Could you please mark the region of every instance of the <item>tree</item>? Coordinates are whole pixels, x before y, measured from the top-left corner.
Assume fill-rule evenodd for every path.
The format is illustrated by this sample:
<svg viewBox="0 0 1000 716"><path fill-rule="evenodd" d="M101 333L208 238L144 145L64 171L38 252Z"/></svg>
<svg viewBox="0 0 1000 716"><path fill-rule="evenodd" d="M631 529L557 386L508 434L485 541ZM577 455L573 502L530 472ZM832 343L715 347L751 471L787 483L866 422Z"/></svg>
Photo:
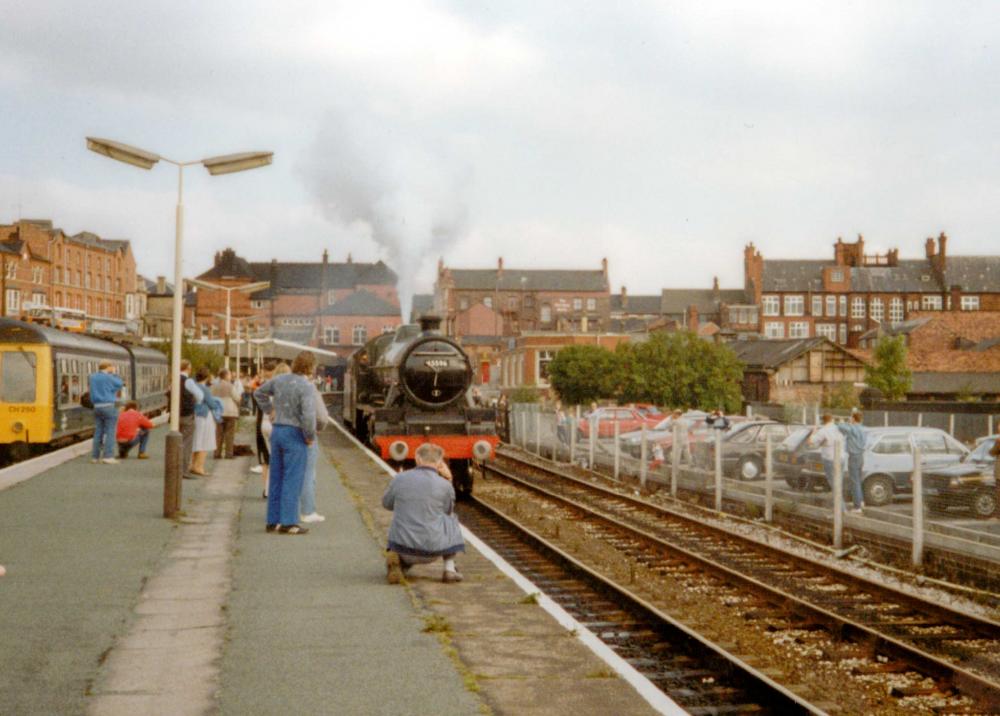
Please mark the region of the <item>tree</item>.
<svg viewBox="0 0 1000 716"><path fill-rule="evenodd" d="M904 399L912 384L912 377L911 372L907 366L907 350L904 337L900 335L894 337L884 336L880 338L875 348L874 357L874 363L866 367L866 381L868 385L881 391L886 400L894 401Z"/></svg>
<svg viewBox="0 0 1000 716"><path fill-rule="evenodd" d="M617 352L622 363L621 399L633 402L648 402L667 406L712 409L721 407L728 412L738 411L742 402L741 385L743 370L734 352L727 347L703 340L694 333L689 331L672 333L654 332L645 343L619 345Z"/></svg>
<svg viewBox="0 0 1000 716"><path fill-rule="evenodd" d="M597 346L587 345L563 347L548 366L549 383L566 404L586 404L597 400L615 397L622 375L621 363L618 354Z"/></svg>
<svg viewBox="0 0 1000 716"><path fill-rule="evenodd" d="M224 360L222 355L208 347L182 340L181 352L182 358L190 361L193 372L203 366L208 367L215 375L222 368ZM153 346L166 355L169 361L171 357L171 341L164 341Z"/></svg>

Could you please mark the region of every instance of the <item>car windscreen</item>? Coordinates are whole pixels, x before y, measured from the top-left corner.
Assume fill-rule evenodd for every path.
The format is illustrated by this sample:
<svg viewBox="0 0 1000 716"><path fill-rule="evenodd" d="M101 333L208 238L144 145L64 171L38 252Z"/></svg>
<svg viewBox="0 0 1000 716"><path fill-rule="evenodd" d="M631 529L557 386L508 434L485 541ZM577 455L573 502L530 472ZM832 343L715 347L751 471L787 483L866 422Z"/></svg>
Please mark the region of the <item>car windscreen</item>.
<svg viewBox="0 0 1000 716"><path fill-rule="evenodd" d="M812 433L812 428L801 428L794 431L780 443L780 447L792 451L796 450L806 439Z"/></svg>

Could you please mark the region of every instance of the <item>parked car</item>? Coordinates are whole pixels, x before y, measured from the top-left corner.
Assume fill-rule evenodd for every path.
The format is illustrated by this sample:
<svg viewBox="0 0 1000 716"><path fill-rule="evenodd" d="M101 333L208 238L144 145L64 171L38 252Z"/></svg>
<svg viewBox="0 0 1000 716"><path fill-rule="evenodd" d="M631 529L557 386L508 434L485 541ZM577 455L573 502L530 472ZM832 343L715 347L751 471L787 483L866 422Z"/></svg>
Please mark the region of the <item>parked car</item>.
<svg viewBox="0 0 1000 716"><path fill-rule="evenodd" d="M763 478L767 436L771 437L772 446L778 446L798 427L769 421L754 421L734 424L721 438L721 460L723 473L745 480L754 480ZM706 469L714 469L716 445L714 439L707 439L693 446L693 459L695 464Z"/></svg>
<svg viewBox="0 0 1000 716"><path fill-rule="evenodd" d="M647 455L652 454L653 445L658 445L665 453L671 451L673 442L673 417L666 417L646 430L647 448ZM708 436L710 429L705 423L705 418L707 414L702 411L690 411L683 414L683 418L689 426L687 438L690 444L698 442ZM620 433L619 440L622 450L637 458L641 457L642 429L627 433ZM734 425L747 421L745 416L730 416L729 420Z"/></svg>
<svg viewBox="0 0 1000 716"><path fill-rule="evenodd" d="M615 424L618 424L619 435L640 429L643 424L651 427L659 422L660 418L649 418L634 408L612 407L614 408L599 408L581 420L578 426L578 433L581 439L589 439L592 424L597 424L597 438L610 438L614 436Z"/></svg>
<svg viewBox="0 0 1000 716"><path fill-rule="evenodd" d="M994 473L995 458L988 454L1000 436L992 435L979 440L975 448L957 463L946 467L929 469L924 472L924 491L929 508L942 510L956 506L971 510L975 517L985 519L998 514L997 488Z"/></svg>
<svg viewBox="0 0 1000 716"><path fill-rule="evenodd" d="M921 449L923 470L925 474L960 462L970 451L945 431L937 428L909 427L892 427L866 428L867 440L862 469L862 482L865 504L869 506L880 506L890 503L896 494L908 494L912 492L911 476L914 468L913 454L916 447ZM802 471L803 476L816 479L825 484L823 467L817 451L814 458L810 458ZM844 478L847 479L846 456L844 462Z"/></svg>
<svg viewBox="0 0 1000 716"><path fill-rule="evenodd" d="M814 473L816 466L822 474L819 449L811 447L807 440L813 433L815 428L807 426L799 426L794 428L784 440L774 448L772 460L776 476L784 479L791 489L809 491L818 483ZM825 487L825 478L821 475L818 479Z"/></svg>

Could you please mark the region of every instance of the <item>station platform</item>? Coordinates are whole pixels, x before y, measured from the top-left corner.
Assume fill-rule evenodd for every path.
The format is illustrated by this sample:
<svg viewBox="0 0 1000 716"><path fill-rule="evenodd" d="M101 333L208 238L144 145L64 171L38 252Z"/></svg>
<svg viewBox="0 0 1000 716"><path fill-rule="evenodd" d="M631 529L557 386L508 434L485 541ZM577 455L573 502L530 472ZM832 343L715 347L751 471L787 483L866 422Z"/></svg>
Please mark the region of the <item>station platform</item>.
<svg viewBox="0 0 1000 716"><path fill-rule="evenodd" d="M471 547L458 561L466 580L460 584L442 584L440 564L415 567L406 585L386 585L382 548L390 516L378 503L389 478L333 428L322 433L316 504L327 521L310 525L308 536L266 534L260 475L249 473L252 458L214 461L212 477L184 481L184 515L176 521L162 518L164 428L158 428L151 441L151 460L128 459L116 465L92 464L85 454L0 491L0 561L8 570L0 582L0 713L5 714L541 714L644 714L656 712L641 696Z"/></svg>

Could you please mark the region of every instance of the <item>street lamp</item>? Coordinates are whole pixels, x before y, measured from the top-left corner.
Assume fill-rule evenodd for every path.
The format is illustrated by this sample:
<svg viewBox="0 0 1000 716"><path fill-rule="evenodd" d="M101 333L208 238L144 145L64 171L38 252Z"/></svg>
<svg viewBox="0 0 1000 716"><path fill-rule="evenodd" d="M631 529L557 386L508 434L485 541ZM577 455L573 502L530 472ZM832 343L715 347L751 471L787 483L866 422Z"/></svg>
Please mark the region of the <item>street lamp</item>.
<svg viewBox="0 0 1000 716"><path fill-rule="evenodd" d="M247 324L247 335L249 339L249 324L260 319L260 316L252 315L241 317L231 317L226 314L212 313L214 317L230 320L236 324L236 367L237 375L239 375L241 360L241 351L242 339L240 329L240 324L245 321ZM228 340L227 342L227 370L228 368Z"/></svg>
<svg viewBox="0 0 1000 716"><path fill-rule="evenodd" d="M161 160L178 167L178 193L175 224L175 275L173 304L171 362L170 430L166 442L164 500L164 517L174 517L180 508L181 494L181 473L183 468L182 439L180 432L180 373L183 309L182 248L183 240L183 167L201 163L213 175L224 174L256 168L272 164L273 152L250 152L182 162L169 159L160 155L107 139L86 137L87 149L110 158L148 170Z"/></svg>
<svg viewBox="0 0 1000 716"><path fill-rule="evenodd" d="M237 286L225 286L197 279L190 278L185 281L194 286L211 290L220 290L226 292L226 313L218 316L225 319L225 340L224 347L225 367L229 369L230 345L231 297L233 291L246 292L253 292L264 289L270 286L270 281L263 281Z"/></svg>

